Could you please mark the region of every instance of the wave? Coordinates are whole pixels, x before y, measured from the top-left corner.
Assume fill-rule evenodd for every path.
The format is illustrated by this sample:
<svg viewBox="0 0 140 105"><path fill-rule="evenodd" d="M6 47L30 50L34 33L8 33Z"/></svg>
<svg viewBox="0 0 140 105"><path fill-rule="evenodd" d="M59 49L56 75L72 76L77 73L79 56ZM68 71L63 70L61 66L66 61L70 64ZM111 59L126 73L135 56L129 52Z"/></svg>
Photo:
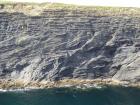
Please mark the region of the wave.
<svg viewBox="0 0 140 105"><path fill-rule="evenodd" d="M27 88L15 89L0 89L0 93L7 92L22 92L35 90L40 89L38 88L29 87Z"/></svg>

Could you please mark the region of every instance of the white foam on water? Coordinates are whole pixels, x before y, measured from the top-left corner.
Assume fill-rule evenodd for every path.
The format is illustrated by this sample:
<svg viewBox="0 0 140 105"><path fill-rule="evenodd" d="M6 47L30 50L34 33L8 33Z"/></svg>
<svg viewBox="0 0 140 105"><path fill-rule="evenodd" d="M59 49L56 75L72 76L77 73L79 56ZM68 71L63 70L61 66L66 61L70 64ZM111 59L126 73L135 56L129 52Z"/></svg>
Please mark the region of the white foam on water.
<svg viewBox="0 0 140 105"><path fill-rule="evenodd" d="M103 86L95 84L83 84L82 86L78 85L77 84L76 88L81 89L86 89L90 88L101 89L105 87L106 86Z"/></svg>
<svg viewBox="0 0 140 105"><path fill-rule="evenodd" d="M3 92L19 92L30 91L29 89L0 89L1 94Z"/></svg>
<svg viewBox="0 0 140 105"><path fill-rule="evenodd" d="M15 89L0 89L0 92L22 92L35 90L36 90L41 88L37 88L27 87L28 88Z"/></svg>
<svg viewBox="0 0 140 105"><path fill-rule="evenodd" d="M6 92L8 91L4 89L0 89L0 92Z"/></svg>

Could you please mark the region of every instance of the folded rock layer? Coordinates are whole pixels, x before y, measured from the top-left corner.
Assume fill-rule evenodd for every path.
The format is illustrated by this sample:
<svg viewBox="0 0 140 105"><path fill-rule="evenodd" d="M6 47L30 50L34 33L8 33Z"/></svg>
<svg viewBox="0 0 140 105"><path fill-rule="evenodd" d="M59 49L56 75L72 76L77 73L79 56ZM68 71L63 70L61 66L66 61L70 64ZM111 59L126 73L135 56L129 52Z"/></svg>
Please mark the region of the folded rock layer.
<svg viewBox="0 0 140 105"><path fill-rule="evenodd" d="M23 12L18 11L18 8L12 12L8 12L7 9L9 7L4 7L9 4L5 4L1 5L0 14L0 79L9 79L29 81L53 81L65 79L72 79L76 78L81 79L97 79L99 78L106 79L110 78L122 81L139 82L140 80L140 19L139 14L132 15L128 13L123 14L123 10L121 14L118 11L114 13L116 15L108 15L108 11L106 12L101 12L98 8L93 11L87 10L58 8L56 9L42 8L40 15L28 15ZM34 14L38 12L33 8L27 8L30 10L34 10ZM130 8L128 11L133 10L132 13L135 13L135 9ZM31 3L25 6L30 7Z"/></svg>

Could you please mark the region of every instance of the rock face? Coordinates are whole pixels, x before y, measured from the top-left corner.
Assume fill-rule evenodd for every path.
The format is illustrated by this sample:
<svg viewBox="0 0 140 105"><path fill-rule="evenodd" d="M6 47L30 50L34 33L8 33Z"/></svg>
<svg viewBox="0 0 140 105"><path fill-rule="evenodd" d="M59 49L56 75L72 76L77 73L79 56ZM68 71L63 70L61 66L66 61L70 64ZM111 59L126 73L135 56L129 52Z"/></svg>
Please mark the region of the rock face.
<svg viewBox="0 0 140 105"><path fill-rule="evenodd" d="M133 16L133 17L125 15L111 16L96 16L94 12L86 13L82 11L72 10L65 10L61 9L55 10L50 10L46 9L38 16L30 16L23 13L16 12L10 13L3 11L0 12L0 79L21 79L27 81L36 81L49 80L51 81L56 80L76 78L87 79L107 78L111 78L119 80L124 80L134 82L140 82L140 18L137 16Z"/></svg>

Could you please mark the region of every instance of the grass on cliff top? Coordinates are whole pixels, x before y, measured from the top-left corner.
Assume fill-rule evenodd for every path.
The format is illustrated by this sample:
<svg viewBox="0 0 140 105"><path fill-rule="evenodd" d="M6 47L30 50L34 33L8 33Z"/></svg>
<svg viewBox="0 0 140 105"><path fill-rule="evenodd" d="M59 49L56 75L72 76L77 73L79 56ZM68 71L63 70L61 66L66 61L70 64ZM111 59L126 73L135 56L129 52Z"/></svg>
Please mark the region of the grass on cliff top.
<svg viewBox="0 0 140 105"><path fill-rule="evenodd" d="M101 15L115 15L115 14L119 15L123 15L125 14L133 16L134 15L140 15L140 8L136 8L120 7L111 7L95 6L82 6L66 4L58 3L39 3L41 4L33 3L18 3L10 2L2 0L0 0L0 10L3 9L8 11L21 12L25 13L26 15L26 12L29 13L33 14L33 10L35 12L41 13L44 10L68 10L73 11L73 10L89 12L96 12L97 14L99 13Z"/></svg>

